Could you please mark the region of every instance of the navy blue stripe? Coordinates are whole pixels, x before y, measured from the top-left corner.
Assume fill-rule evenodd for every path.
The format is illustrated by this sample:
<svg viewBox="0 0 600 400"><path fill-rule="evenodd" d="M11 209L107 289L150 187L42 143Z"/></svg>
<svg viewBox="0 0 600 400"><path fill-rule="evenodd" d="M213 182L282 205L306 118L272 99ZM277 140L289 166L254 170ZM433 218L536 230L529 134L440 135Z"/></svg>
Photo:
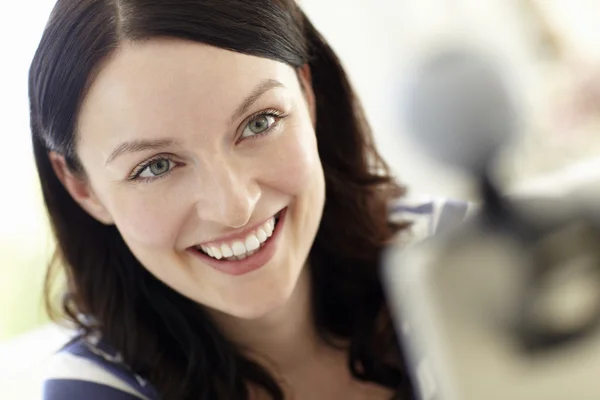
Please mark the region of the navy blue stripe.
<svg viewBox="0 0 600 400"><path fill-rule="evenodd" d="M43 396L43 400L140 400L140 398L133 395L111 387L97 383L79 380L65 379L52 379L44 381Z"/></svg>
<svg viewBox="0 0 600 400"><path fill-rule="evenodd" d="M403 212L423 215L432 214L433 212L433 203L429 202L415 206L410 206L403 204L397 204L391 207L391 213L399 213Z"/></svg>
<svg viewBox="0 0 600 400"><path fill-rule="evenodd" d="M90 350L87 344L80 339L79 341L72 342L62 350L66 352L86 359L94 363L102 368L131 387L132 389L151 399L159 398L157 392L153 385L146 381L143 385L137 380L135 375L122 364L113 363L107 360ZM104 344L99 343L98 348L112 356L117 352L109 348Z"/></svg>

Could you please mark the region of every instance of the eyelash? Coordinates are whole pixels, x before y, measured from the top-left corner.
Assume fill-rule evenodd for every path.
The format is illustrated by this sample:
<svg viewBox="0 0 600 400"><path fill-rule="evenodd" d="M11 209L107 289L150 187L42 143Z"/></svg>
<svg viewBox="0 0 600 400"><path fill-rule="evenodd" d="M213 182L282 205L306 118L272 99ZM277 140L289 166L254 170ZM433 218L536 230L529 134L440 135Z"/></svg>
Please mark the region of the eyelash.
<svg viewBox="0 0 600 400"><path fill-rule="evenodd" d="M159 179L163 178L169 175L174 170L175 166L171 168L166 172L160 175L152 177L140 177L141 174L156 161L161 161L165 160L173 164L177 164L173 159L172 155L164 154L161 154L154 156L136 167L127 179L128 180L136 183L141 182L146 182L155 181Z"/></svg>
<svg viewBox="0 0 600 400"><path fill-rule="evenodd" d="M278 126L279 122L288 116L278 110L274 109L268 109L257 113L249 117L246 121L244 127L246 127L254 120L261 117L273 117L275 120L271 126L266 130L260 133L255 134L251 136L243 138L237 142L239 142L243 140L260 138L271 134L273 129Z"/></svg>
<svg viewBox="0 0 600 400"><path fill-rule="evenodd" d="M156 161L166 160L170 163L176 164L171 155L159 154L149 159L136 167L127 179L129 181L136 183L143 183L152 182L170 175L175 166L171 168L166 172L160 175L152 177L140 177L141 174ZM257 113L248 118L246 124L243 126L247 127L251 121L261 117L265 117L269 116L274 118L275 122L266 130L260 133L255 134L237 141L239 142L243 140L255 139L267 136L272 133L273 130L286 115L280 111L273 109L268 109Z"/></svg>

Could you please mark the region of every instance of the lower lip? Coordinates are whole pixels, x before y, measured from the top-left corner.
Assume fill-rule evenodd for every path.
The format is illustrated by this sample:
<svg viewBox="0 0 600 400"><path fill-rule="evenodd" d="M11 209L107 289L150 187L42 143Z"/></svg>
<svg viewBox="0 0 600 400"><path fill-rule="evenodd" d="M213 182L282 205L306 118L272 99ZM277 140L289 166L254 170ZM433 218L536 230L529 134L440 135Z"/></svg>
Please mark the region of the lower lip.
<svg viewBox="0 0 600 400"><path fill-rule="evenodd" d="M269 262L276 252L278 242L281 235L281 231L284 225L287 212L287 208L281 212L272 235L258 251L242 260L236 260L232 261L224 260L217 260L194 248L188 250L196 257L203 261L202 262L219 271L226 274L236 276L243 275L253 271L259 269Z"/></svg>

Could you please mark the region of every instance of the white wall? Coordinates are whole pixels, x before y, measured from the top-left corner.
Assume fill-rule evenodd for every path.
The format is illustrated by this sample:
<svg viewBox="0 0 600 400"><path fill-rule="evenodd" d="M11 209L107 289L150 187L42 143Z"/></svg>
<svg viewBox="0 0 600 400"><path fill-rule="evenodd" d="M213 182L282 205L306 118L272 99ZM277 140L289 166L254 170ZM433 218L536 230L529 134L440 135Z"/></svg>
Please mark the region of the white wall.
<svg viewBox="0 0 600 400"><path fill-rule="evenodd" d="M419 55L421 51L446 42L466 41L486 48L500 59L512 76L514 86L523 102L526 127L504 161L506 180L512 184L529 180L536 175L545 174L565 167L584 158L600 155L600 138L596 133L600 125L600 117L595 128L584 132L556 133L556 103L566 93L561 89L573 78L563 66L548 64L536 57L534 35L539 22L528 17L526 7L541 6L542 14L556 31L559 41L569 56L581 57L600 64L600 37L596 32L600 22L600 0L449 0L298 0L340 56L365 106L382 152L398 175L413 191L445 196L469 197L469 179L428 159L412 145L399 121L398 81Z"/></svg>
<svg viewBox="0 0 600 400"><path fill-rule="evenodd" d="M45 320L41 300L41 289L45 266L51 251L43 206L40 198L30 139L28 92L28 68L40 38L51 8L54 2L50 0L0 1L0 143L2 147L0 154L2 170L0 174L0 340L15 333L31 327L33 323Z"/></svg>
<svg viewBox="0 0 600 400"><path fill-rule="evenodd" d="M469 196L469 179L427 158L411 142L401 124L399 98L401 78L418 56L422 49L445 41L468 40L476 44L491 47L520 71L519 76L533 85L524 48L519 45L520 36L518 24L513 21L512 8L505 6L507 2L471 0L450 1L432 0L411 1L407 0L301 0L301 5L341 58L362 100L373 127L380 150L400 179L408 185L411 191L436 195L462 197Z"/></svg>
<svg viewBox="0 0 600 400"><path fill-rule="evenodd" d="M35 174L30 140L28 95L27 88L28 68L42 33L47 17L54 2L50 0L21 1L0 1L0 139L3 146L0 163L4 166L0 181L0 235L14 235L26 231L30 234L38 230L39 214L35 212L37 204Z"/></svg>

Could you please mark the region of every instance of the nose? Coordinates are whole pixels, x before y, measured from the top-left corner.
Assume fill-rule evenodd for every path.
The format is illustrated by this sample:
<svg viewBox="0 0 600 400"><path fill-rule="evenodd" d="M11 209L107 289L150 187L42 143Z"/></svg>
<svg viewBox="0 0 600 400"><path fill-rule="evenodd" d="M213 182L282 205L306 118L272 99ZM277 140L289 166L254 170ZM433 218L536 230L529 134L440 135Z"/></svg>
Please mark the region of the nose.
<svg viewBox="0 0 600 400"><path fill-rule="evenodd" d="M247 172L242 168L229 165L223 162L217 162L213 167L206 170L199 187L200 195L196 207L198 215L202 220L215 222L221 225L233 228L239 228L244 226L248 223L261 196L261 191L259 186L253 178L247 176Z"/></svg>

